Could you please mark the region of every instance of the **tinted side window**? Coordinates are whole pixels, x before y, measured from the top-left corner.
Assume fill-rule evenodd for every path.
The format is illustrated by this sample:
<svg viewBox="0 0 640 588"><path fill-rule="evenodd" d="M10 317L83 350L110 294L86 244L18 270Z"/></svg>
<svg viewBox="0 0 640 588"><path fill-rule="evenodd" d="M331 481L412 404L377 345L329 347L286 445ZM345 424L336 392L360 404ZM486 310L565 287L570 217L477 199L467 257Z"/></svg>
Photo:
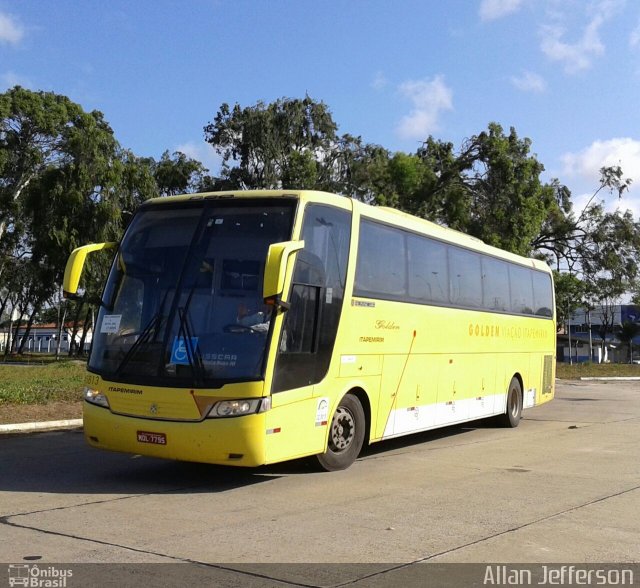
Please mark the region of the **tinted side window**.
<svg viewBox="0 0 640 588"><path fill-rule="evenodd" d="M295 284L292 289L291 304L293 311L288 314L286 323L285 334L281 342L281 350L291 353L310 353L315 351L317 319L318 313L318 292L319 288L301 284Z"/></svg>
<svg viewBox="0 0 640 588"><path fill-rule="evenodd" d="M374 296L401 299L407 297L406 278L406 260L405 237L402 231L368 221L361 220L354 293L357 296Z"/></svg>
<svg viewBox="0 0 640 588"><path fill-rule="evenodd" d="M442 243L414 235L407 236L409 285L409 298L421 302L447 303L448 299L448 281L447 246Z"/></svg>
<svg viewBox="0 0 640 588"><path fill-rule="evenodd" d="M508 312L510 309L509 282L509 275L508 266L505 262L489 257L482 257L482 275L483 305L485 309Z"/></svg>
<svg viewBox="0 0 640 588"><path fill-rule="evenodd" d="M462 249L455 247L449 247L449 268L450 302L455 305L466 307L482 307L482 287L480 257L478 254Z"/></svg>
<svg viewBox="0 0 640 588"><path fill-rule="evenodd" d="M527 268L515 265L509 265L510 286L511 300L511 311L520 314L533 314L534 301L533 303L532 272Z"/></svg>
<svg viewBox="0 0 640 588"><path fill-rule="evenodd" d="M306 246L296 256L290 301L291 307L286 313L280 342L272 392L278 392L316 383L324 378L329 365L337 333L343 302L350 243L351 225L351 213L345 210L317 204L308 204L305 210L301 236Z"/></svg>
<svg viewBox="0 0 640 588"><path fill-rule="evenodd" d="M541 272L532 272L533 283L534 305L533 307L535 314L539 316L552 317L553 315L553 304L552 283L549 275Z"/></svg>

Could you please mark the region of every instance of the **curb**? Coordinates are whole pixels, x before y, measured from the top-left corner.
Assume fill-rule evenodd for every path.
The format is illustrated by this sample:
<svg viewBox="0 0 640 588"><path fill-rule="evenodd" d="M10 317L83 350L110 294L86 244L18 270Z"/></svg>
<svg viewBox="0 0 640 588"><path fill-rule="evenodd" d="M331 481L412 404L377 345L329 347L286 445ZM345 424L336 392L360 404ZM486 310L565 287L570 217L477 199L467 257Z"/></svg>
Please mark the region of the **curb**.
<svg viewBox="0 0 640 588"><path fill-rule="evenodd" d="M597 377L580 377L580 381L640 381L640 377L634 376L630 376L626 377L622 376L607 376Z"/></svg>
<svg viewBox="0 0 640 588"><path fill-rule="evenodd" d="M83 419L69 419L67 420L22 423L12 424L0 424L0 434L13 433L21 433L41 431L61 429L65 429L81 427L83 423Z"/></svg>

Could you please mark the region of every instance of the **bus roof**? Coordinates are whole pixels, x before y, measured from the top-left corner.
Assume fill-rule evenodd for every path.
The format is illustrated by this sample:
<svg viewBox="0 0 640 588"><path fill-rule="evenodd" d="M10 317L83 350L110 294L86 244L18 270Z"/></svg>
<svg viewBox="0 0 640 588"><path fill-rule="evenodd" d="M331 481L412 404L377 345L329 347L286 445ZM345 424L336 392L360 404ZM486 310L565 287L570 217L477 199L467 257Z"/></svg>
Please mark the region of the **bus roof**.
<svg viewBox="0 0 640 588"><path fill-rule="evenodd" d="M143 206L149 204L157 205L202 199L212 199L224 197L243 198L268 197L276 198L290 197L302 200L322 200L329 204L344 204L345 199L351 201L354 212L369 218L434 237L434 238L521 264L527 265L546 272L551 272L545 261L524 257L487 244L480 239L467 234L412 215L399 210L383 206L374 206L343 196L328 192L312 190L230 190L228 191L206 192L153 198L144 202Z"/></svg>

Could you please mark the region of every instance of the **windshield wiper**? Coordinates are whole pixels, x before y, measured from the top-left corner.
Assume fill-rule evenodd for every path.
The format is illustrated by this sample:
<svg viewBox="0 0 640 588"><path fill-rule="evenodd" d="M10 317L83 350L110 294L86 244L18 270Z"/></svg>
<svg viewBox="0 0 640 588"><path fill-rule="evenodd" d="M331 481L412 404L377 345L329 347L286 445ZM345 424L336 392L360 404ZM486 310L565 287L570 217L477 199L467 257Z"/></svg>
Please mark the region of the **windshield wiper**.
<svg viewBox="0 0 640 588"><path fill-rule="evenodd" d="M116 370L116 375L119 377L132 358L142 347L147 345L152 334L158 333L166 317L163 316L163 313L166 301L169 294L169 289L164 294L158 310L152 317L140 334L139 338L134 342L120 363Z"/></svg>
<svg viewBox="0 0 640 588"><path fill-rule="evenodd" d="M132 358L142 347L147 345L152 334L154 334L159 330L164 319L160 311L156 313L145 327L136 341L132 345L123 358L116 370L116 376L120 376Z"/></svg>
<svg viewBox="0 0 640 588"><path fill-rule="evenodd" d="M193 338L193 332L190 326L187 310L190 303L193 290L192 290L184 307L178 307L178 313L180 321L179 325L178 336L183 339L187 353L187 358L197 384L204 384L204 367L200 350L197 341L194 345Z"/></svg>

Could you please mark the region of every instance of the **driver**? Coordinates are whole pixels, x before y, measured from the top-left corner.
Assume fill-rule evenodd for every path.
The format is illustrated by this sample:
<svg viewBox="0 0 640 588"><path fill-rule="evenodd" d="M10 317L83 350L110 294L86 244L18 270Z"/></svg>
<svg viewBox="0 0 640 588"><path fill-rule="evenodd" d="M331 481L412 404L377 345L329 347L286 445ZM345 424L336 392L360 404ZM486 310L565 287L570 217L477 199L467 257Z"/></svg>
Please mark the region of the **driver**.
<svg viewBox="0 0 640 588"><path fill-rule="evenodd" d="M249 311L246 305L242 304L238 305L237 320L237 324L248 327L255 331L267 331L269 327L269 309L265 304L262 308L262 310L255 311Z"/></svg>

